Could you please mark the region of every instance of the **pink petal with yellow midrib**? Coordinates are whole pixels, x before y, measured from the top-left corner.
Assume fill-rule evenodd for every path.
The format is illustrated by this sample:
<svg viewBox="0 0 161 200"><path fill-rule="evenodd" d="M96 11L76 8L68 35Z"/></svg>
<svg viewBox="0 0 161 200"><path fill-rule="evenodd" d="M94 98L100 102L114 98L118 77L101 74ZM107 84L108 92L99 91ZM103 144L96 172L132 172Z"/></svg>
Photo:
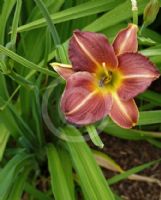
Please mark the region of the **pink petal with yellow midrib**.
<svg viewBox="0 0 161 200"><path fill-rule="evenodd" d="M117 57L116 57L112 46L104 35L98 33L86 32L82 32L78 30L79 31L75 31L70 41L69 46L69 57L72 64L74 70L77 71L82 71L95 72L101 67L103 63L110 68L114 68L117 67L118 62L117 61Z"/></svg>
<svg viewBox="0 0 161 200"><path fill-rule="evenodd" d="M50 64L53 68L63 79L67 80L74 72L71 65L64 64L58 63L50 63Z"/></svg>
<svg viewBox="0 0 161 200"><path fill-rule="evenodd" d="M150 85L152 82L153 81L159 77L160 75L159 71L156 68L154 64L149 61L146 57L140 54L136 53L126 53L128 54L124 54L118 57L119 62L119 66L118 68L122 74L122 79L123 77L122 83L119 89L118 88L118 93L121 99L126 101L136 96L140 93L144 92Z"/></svg>
<svg viewBox="0 0 161 200"><path fill-rule="evenodd" d="M137 26L133 24L128 24L130 25L126 28L120 31L117 35L113 43L113 45L116 55L118 55L129 52L137 52L138 47L137 36L138 27Z"/></svg>
<svg viewBox="0 0 161 200"><path fill-rule="evenodd" d="M123 128L131 128L137 124L139 114L138 109L136 105L134 100L132 99L128 101L122 101L116 93L114 96L113 94L113 103L112 108L109 115L111 115L110 116L114 122Z"/></svg>
<svg viewBox="0 0 161 200"><path fill-rule="evenodd" d="M105 94L95 88L96 81L94 76L87 72L77 72L70 77L67 82L66 88L63 95L61 102L61 108L65 115L65 118L70 122L79 125L85 125L94 123L99 120L100 120L108 114L111 108L112 104L112 98L110 94Z"/></svg>

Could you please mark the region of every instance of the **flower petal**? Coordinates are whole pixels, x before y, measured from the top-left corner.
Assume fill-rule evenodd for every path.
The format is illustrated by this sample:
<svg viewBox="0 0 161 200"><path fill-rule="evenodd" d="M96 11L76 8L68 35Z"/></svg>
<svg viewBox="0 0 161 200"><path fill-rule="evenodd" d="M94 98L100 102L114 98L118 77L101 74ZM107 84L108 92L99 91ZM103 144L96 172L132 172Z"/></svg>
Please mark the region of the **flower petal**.
<svg viewBox="0 0 161 200"><path fill-rule="evenodd" d="M50 63L50 64L53 68L63 79L67 80L74 72L71 65L64 64L58 63Z"/></svg>
<svg viewBox="0 0 161 200"><path fill-rule="evenodd" d="M109 114L113 121L120 126L124 128L131 128L136 125L136 124L138 120L139 113L136 105L134 100L132 99L128 101L121 101L121 100L117 94L114 94L113 97L113 103L112 108L110 114Z"/></svg>
<svg viewBox="0 0 161 200"><path fill-rule="evenodd" d="M119 69L122 74L123 78L121 86L118 90L118 93L121 98L121 99L126 101L136 96L140 93L146 90L154 80L158 78L160 75L159 71L156 68L153 63L152 63L144 56L140 54L136 53L129 53L119 56Z"/></svg>
<svg viewBox="0 0 161 200"><path fill-rule="evenodd" d="M129 52L137 52L138 44L137 39L137 35L138 27L134 24L129 24L127 28L120 31L116 37L113 43L113 45L116 55L118 55Z"/></svg>
<svg viewBox="0 0 161 200"><path fill-rule="evenodd" d="M67 83L61 102L61 108L64 113L67 120L72 123L79 125L84 125L94 123L99 120L100 120L108 114L111 108L112 104L112 98L110 94L105 94L95 88L95 77L89 73L87 72L78 72L69 77L68 81L67 79Z"/></svg>
<svg viewBox="0 0 161 200"><path fill-rule="evenodd" d="M113 48L110 44L105 36L101 34L89 32L82 32L78 30L79 31L75 31L70 41L69 46L69 57L71 61L74 70L77 71L82 71L95 72L102 64L103 63L107 66L112 68L117 66L117 59L114 52Z"/></svg>

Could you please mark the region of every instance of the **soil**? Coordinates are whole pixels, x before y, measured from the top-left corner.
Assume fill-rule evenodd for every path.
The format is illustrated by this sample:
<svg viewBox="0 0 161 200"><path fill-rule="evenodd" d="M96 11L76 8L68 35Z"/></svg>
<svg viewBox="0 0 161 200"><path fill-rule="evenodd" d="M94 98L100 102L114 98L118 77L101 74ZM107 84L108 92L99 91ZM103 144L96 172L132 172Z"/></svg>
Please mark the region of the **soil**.
<svg viewBox="0 0 161 200"><path fill-rule="evenodd" d="M125 170L127 170L136 166L152 161L161 157L161 149L159 149L153 146L147 142L141 141L130 141L117 138L103 133L102 135L101 133L101 139L103 140L104 146L103 150L102 151L107 154L113 159ZM154 183L150 183L137 181L129 180L126 179L110 187L115 191L115 192L125 200L161 200L161 187ZM147 169L138 174L142 175L159 179L161 182L161 164L157 164ZM111 171L104 169L103 168L103 172L107 179L112 177L115 173Z"/></svg>

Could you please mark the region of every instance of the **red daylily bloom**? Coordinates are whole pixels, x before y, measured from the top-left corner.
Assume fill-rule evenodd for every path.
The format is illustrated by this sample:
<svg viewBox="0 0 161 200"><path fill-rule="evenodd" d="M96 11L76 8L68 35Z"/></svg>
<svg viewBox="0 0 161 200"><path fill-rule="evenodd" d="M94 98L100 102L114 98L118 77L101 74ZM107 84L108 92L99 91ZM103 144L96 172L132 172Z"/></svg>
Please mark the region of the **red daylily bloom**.
<svg viewBox="0 0 161 200"><path fill-rule="evenodd" d="M67 81L66 87L61 102L61 108L64 113L67 120L72 123L80 125L84 125L94 123L99 120L108 115L112 118L112 120L120 126L126 128L130 128L136 124L139 116L137 107L133 98L140 93L146 90L151 83L161 75L154 65L144 56L138 53L137 52L138 45L137 40L137 26L133 24L129 24L127 28L120 31L116 37L112 46L104 35L96 33L88 32L75 31L69 43L69 58L72 65L68 65L56 63L51 63L52 67Z"/></svg>

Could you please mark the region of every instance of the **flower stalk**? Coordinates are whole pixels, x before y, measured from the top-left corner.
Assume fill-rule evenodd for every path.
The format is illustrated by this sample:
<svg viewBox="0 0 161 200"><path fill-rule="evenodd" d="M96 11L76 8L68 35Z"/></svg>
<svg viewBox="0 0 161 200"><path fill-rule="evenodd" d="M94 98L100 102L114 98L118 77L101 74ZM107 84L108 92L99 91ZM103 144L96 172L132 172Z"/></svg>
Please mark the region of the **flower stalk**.
<svg viewBox="0 0 161 200"><path fill-rule="evenodd" d="M132 7L133 19L133 24L139 25L138 24L138 13L137 0L131 0Z"/></svg>

